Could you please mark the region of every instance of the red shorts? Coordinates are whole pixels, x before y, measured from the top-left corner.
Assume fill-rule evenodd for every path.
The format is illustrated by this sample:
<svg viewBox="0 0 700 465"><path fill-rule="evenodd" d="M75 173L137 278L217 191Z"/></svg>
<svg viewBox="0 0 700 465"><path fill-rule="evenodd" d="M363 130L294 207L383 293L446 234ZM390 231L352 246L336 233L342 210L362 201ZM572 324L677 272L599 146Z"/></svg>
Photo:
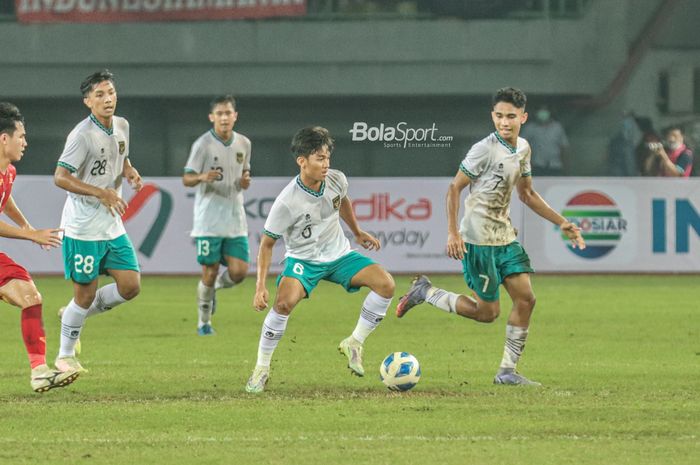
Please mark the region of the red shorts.
<svg viewBox="0 0 700 465"><path fill-rule="evenodd" d="M13 279L19 279L25 281L32 281L31 277L25 268L13 261L10 257L3 253L0 253L0 288Z"/></svg>

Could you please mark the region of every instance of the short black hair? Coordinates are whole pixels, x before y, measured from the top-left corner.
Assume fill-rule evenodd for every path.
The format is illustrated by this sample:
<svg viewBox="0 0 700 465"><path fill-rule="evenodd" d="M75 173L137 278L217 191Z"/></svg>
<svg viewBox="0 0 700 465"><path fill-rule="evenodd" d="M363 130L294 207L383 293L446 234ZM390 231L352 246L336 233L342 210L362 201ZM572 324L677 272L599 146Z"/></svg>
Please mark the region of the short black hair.
<svg viewBox="0 0 700 465"><path fill-rule="evenodd" d="M16 105L8 102L0 102L0 134L6 133L11 136L13 135L18 123L24 124L24 119Z"/></svg>
<svg viewBox="0 0 700 465"><path fill-rule="evenodd" d="M87 77L83 80L80 86L80 90L83 96L85 97L93 90L95 86L105 81L110 81L114 84L114 76L108 69L104 69L93 73Z"/></svg>
<svg viewBox="0 0 700 465"><path fill-rule="evenodd" d="M669 134L671 132L676 130L680 132L683 137L685 135L683 127L679 125L671 125L665 128L664 127L663 134L665 135Z"/></svg>
<svg viewBox="0 0 700 465"><path fill-rule="evenodd" d="M517 108L521 109L525 108L527 102L527 98L525 94L522 90L516 88L510 87L505 87L497 90L493 97L492 102L492 106L494 106L500 102L510 103Z"/></svg>
<svg viewBox="0 0 700 465"><path fill-rule="evenodd" d="M217 105L223 104L230 103L236 112L236 101L233 95L229 94L225 95L217 96L210 102L210 113L212 113Z"/></svg>
<svg viewBox="0 0 700 465"><path fill-rule="evenodd" d="M307 157L319 150L326 144L330 153L334 148L334 141L327 129L319 126L311 126L299 130L292 139L291 146L291 150L295 158L300 156Z"/></svg>

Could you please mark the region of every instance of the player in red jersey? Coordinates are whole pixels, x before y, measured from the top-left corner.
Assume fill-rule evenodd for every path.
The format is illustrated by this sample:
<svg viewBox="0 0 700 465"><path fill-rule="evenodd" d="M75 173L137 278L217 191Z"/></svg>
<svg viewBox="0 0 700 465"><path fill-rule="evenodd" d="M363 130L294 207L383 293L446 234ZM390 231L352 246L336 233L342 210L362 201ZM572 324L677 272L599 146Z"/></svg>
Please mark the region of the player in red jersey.
<svg viewBox="0 0 700 465"><path fill-rule="evenodd" d="M14 306L21 308L21 328L31 367L31 388L37 392L43 392L72 383L78 376L77 371L61 372L46 366L46 341L42 319L42 298L28 272L4 253L0 252L0 298ZM16 105L0 101L0 213L5 213L18 227L0 221L0 236L10 238L30 240L44 247L56 247L61 245L60 229L34 230L15 203L11 193L16 174L16 170L12 163L20 161L27 145L23 118Z"/></svg>

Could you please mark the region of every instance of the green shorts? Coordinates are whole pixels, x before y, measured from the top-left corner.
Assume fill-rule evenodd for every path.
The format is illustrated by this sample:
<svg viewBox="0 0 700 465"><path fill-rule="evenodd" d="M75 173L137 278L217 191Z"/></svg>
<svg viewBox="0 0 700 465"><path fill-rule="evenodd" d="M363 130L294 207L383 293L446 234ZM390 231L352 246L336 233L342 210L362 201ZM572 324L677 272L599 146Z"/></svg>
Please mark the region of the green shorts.
<svg viewBox="0 0 700 465"><path fill-rule="evenodd" d="M107 269L140 271L135 251L129 237L124 234L114 239L101 241L86 241L64 236L62 250L65 278L81 284L86 284L96 280L99 274L106 274Z"/></svg>
<svg viewBox="0 0 700 465"><path fill-rule="evenodd" d="M483 246L465 243L467 251L462 262L464 278L468 286L484 301L497 301L499 297L499 286L507 276L518 273L535 273L530 264L529 257L519 242L515 241L507 245L501 246Z"/></svg>
<svg viewBox="0 0 700 465"><path fill-rule="evenodd" d="M289 277L297 279L305 289L307 298L322 279L342 285L349 292L356 292L360 289L357 287L351 287L351 280L358 272L367 267L376 263L372 260L355 251L351 252L334 261L325 263L314 263L290 257L286 257L286 265L284 269L277 279L278 287L282 277Z"/></svg>
<svg viewBox="0 0 700 465"><path fill-rule="evenodd" d="M197 260L200 265L213 265L220 262L223 265L227 265L226 256L234 257L248 263L249 261L249 247L247 235L233 238L204 236L205 237L196 237Z"/></svg>

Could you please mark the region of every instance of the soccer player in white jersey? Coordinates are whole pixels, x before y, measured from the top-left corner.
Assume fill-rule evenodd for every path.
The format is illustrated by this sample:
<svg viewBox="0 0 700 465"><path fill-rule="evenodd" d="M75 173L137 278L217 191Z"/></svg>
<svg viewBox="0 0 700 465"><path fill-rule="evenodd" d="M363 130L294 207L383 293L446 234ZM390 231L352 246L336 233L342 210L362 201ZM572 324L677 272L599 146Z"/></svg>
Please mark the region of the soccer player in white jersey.
<svg viewBox="0 0 700 465"><path fill-rule="evenodd" d="M56 365L57 369L85 371L75 356L75 345L80 335L86 317L107 311L136 296L140 291L140 270L134 249L125 231L121 218L127 206L121 196L123 177L137 192L142 186L141 176L129 161L129 125L126 119L114 115L117 99L113 76L108 70L102 70L89 75L80 86L84 103L90 110L90 115L79 123L69 134L54 175L55 184L68 192L60 226L64 229L63 253L65 278L73 281L73 297L62 313L61 343ZM98 277L100 273L109 275L116 281L98 289Z"/></svg>
<svg viewBox="0 0 700 465"><path fill-rule="evenodd" d="M248 269L249 255L248 234L243 192L251 183L250 169L251 143L247 137L232 130L238 116L234 97L229 94L215 98L210 105L209 119L213 127L194 142L184 171L183 182L186 187L197 187L194 206L194 222L191 234L196 240L197 259L202 268L202 276L197 289L198 311L198 334L203 336L215 334L211 324L216 289L233 287L244 279ZM228 267L217 277L220 264Z"/></svg>
<svg viewBox="0 0 700 465"><path fill-rule="evenodd" d="M348 194L348 183L344 173L329 168L334 144L327 129L320 127L308 127L298 131L292 140L291 149L301 172L280 193L273 204L265 224L258 255L256 291L253 304L259 312L268 307L269 297L266 282L274 244L279 238L284 238L286 250L286 266L277 279L277 292L274 304L265 318L261 333L256 366L246 386L246 392L258 393L263 391L269 378L271 356L285 331L290 313L302 299L307 298L322 279L342 285L348 292L354 292L365 286L371 289L363 304L358 322L352 334L340 343L338 350L347 357L351 373L363 377L362 355L363 343L384 317L394 295L394 281L390 274L372 260L353 250L340 225L341 217L359 245L368 250L379 250L380 244L376 238L361 229L356 220Z"/></svg>
<svg viewBox="0 0 700 465"><path fill-rule="evenodd" d="M506 341L500 367L494 379L494 384L521 385L539 385L516 372L516 366L525 346L530 320L535 304L529 273L533 272L528 255L516 239L516 233L509 219L511 194L514 186L522 202L540 216L558 226L571 241L574 247L586 247L579 228L552 209L533 188L531 173L531 149L526 140L518 137L521 126L527 119L525 93L515 88L502 88L493 96L492 118L496 131L474 145L467 154L449 187L446 200L448 221L447 254L452 258L461 260L466 283L475 293L474 297L454 293L434 287L425 275L418 276L407 293L400 300L395 314L400 318L413 307L425 301L439 309L481 322L491 323L500 315L499 287L502 283L511 298L513 305L506 327ZM468 185L472 189L465 201L465 212L458 231L457 222L461 193Z"/></svg>

